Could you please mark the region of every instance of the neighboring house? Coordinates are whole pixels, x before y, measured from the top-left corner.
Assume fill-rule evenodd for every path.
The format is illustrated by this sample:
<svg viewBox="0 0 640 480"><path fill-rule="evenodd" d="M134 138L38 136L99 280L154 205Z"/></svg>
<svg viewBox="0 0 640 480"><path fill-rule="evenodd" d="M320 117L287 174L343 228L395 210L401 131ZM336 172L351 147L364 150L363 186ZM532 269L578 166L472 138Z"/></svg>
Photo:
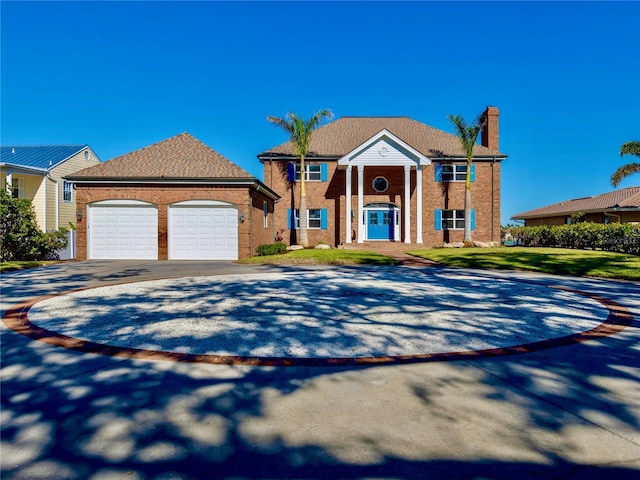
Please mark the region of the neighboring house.
<svg viewBox="0 0 640 480"><path fill-rule="evenodd" d="M26 198L32 201L39 227L44 231L54 230L60 227L68 227L76 222L76 198L71 182L63 180L64 176L92 165L100 164L100 160L88 145L49 145L45 146L0 146L0 181L15 197ZM71 241L67 252L61 254L61 258L73 258L73 241Z"/></svg>
<svg viewBox="0 0 640 480"><path fill-rule="evenodd" d="M559 225L571 223L571 216L578 214L584 214L584 221L599 223L640 223L640 186L616 190L600 195L569 200L521 213L511 216L515 220L524 220L526 226L549 225Z"/></svg>
<svg viewBox="0 0 640 480"><path fill-rule="evenodd" d="M394 242L429 247L440 246L445 242L462 241L464 236L464 202L466 159L457 137L406 117L343 117L315 130L312 134L304 174L307 181L308 230L310 245L324 242L333 246L367 243L367 248L384 248ZM472 167L472 233L474 240L489 242L500 240L500 164L507 156L498 150L498 108L488 107L484 113L485 121L481 144L474 147L474 163ZM292 144L287 142L257 156L264 166L265 183L282 197L276 209L275 222L278 231L285 230L286 241L294 245L297 241L300 168Z"/></svg>
<svg viewBox="0 0 640 480"><path fill-rule="evenodd" d="M258 245L272 242L274 203L280 197L260 181L186 132L176 136L67 176L65 180L74 182L77 193L78 211L78 259L197 259L232 260L253 255Z"/></svg>

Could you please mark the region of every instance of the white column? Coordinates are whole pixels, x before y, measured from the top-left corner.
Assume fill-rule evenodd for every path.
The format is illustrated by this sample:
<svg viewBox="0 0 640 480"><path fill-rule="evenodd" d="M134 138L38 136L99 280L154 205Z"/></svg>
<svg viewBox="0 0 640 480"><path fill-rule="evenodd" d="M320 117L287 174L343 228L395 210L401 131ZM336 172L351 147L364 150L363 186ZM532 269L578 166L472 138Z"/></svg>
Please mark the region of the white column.
<svg viewBox="0 0 640 480"><path fill-rule="evenodd" d="M12 194L12 173L10 172L9 171L6 175L5 181L6 181L6 190L11 196Z"/></svg>
<svg viewBox="0 0 640 480"><path fill-rule="evenodd" d="M422 167L419 163L416 168L416 181L417 203L417 220L416 224L417 232L417 237L416 242L420 244L424 243L423 242L422 229L422 208L423 204L422 175Z"/></svg>
<svg viewBox="0 0 640 480"><path fill-rule="evenodd" d="M358 218L357 220L358 224L358 228L357 243L363 243L365 235L365 226L363 216L364 212L363 205L363 193L364 165L357 165L358 175Z"/></svg>
<svg viewBox="0 0 640 480"><path fill-rule="evenodd" d="M411 165L404 165L405 194L404 211L405 235L405 243L411 243L410 232L410 177Z"/></svg>
<svg viewBox="0 0 640 480"><path fill-rule="evenodd" d="M345 243L352 243L352 221L351 217L352 205L352 165L347 166L346 175L345 211Z"/></svg>

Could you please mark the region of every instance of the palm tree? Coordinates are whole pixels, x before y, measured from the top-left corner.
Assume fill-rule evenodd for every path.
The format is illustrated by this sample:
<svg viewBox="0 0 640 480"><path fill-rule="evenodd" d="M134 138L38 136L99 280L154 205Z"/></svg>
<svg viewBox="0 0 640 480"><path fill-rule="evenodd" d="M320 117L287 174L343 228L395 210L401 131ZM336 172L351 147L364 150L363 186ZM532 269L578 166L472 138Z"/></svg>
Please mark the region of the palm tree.
<svg viewBox="0 0 640 480"><path fill-rule="evenodd" d="M478 135L482 129L484 122L483 116L479 116L475 123L468 125L462 116L458 115L448 115L448 118L456 130L456 135L459 140L467 160L464 209L465 215L464 242L465 246L473 246L471 231L471 173L473 158L473 149L476 143Z"/></svg>
<svg viewBox="0 0 640 480"><path fill-rule="evenodd" d="M614 187L617 187L621 180L627 176L636 173L640 173L640 163L629 163L618 168L611 177L611 182ZM640 141L630 141L623 144L620 149L620 156L629 155L633 155L640 158Z"/></svg>
<svg viewBox="0 0 640 480"><path fill-rule="evenodd" d="M309 245L307 227L307 218L308 214L307 210L305 172L305 158L309 152L310 137L313 130L320 126L325 119L329 120L333 118L333 113L328 109L323 109L313 115L310 119L306 121L294 113L288 112L284 118L271 116L267 116L268 121L281 128L289 134L290 140L299 159L300 167L300 191L299 214L299 244L306 248Z"/></svg>

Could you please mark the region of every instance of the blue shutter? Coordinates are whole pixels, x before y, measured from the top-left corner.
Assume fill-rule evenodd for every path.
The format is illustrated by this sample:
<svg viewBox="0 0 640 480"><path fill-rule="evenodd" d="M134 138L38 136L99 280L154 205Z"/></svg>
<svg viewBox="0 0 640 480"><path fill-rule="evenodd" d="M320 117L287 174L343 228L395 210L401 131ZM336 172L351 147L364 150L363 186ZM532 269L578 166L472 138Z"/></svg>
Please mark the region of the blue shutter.
<svg viewBox="0 0 640 480"><path fill-rule="evenodd" d="M289 230L294 230L295 228L295 214L293 209L288 209L288 222Z"/></svg>
<svg viewBox="0 0 640 480"><path fill-rule="evenodd" d="M471 227L470 225L471 230L474 230L475 228L475 211L473 208L471 211L471 218L470 223L471 221Z"/></svg>
<svg viewBox="0 0 640 480"><path fill-rule="evenodd" d="M293 163L289 163L288 166L288 181L291 182L295 182L295 164Z"/></svg>
<svg viewBox="0 0 640 480"><path fill-rule="evenodd" d="M321 164L321 181L323 182L327 182L328 180L328 166L326 163L322 163L324 164Z"/></svg>
<svg viewBox="0 0 640 480"><path fill-rule="evenodd" d="M327 230L328 228L328 212L326 208L322 208L324 209L321 209L321 229L323 230Z"/></svg>
<svg viewBox="0 0 640 480"><path fill-rule="evenodd" d="M435 230L442 230L442 210L440 209L436 209L435 212Z"/></svg>
<svg viewBox="0 0 640 480"><path fill-rule="evenodd" d="M475 164L472 164L471 166L470 181L473 182L475 181Z"/></svg>
<svg viewBox="0 0 640 480"><path fill-rule="evenodd" d="M439 163L435 163L434 166L434 177L436 182L442 182L442 164Z"/></svg>

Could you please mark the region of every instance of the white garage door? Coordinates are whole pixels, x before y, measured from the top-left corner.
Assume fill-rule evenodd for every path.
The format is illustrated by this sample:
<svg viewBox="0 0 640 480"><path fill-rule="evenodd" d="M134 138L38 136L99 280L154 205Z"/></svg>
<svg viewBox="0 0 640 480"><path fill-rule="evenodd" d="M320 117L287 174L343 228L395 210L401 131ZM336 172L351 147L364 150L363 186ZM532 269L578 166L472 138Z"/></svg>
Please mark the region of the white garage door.
<svg viewBox="0 0 640 480"><path fill-rule="evenodd" d="M89 208L89 258L94 259L158 259L158 216L157 207L143 202L115 200L92 204Z"/></svg>
<svg viewBox="0 0 640 480"><path fill-rule="evenodd" d="M200 202L190 201L172 205L169 209L169 259L176 259L238 260L238 211L236 207L220 202L206 201Z"/></svg>

